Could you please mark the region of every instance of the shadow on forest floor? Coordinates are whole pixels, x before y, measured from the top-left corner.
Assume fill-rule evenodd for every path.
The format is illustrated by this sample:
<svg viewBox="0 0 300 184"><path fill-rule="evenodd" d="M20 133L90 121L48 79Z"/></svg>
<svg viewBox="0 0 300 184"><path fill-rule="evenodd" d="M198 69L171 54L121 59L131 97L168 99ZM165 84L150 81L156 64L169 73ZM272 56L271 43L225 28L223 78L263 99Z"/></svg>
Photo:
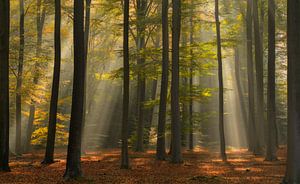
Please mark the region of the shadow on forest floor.
<svg viewBox="0 0 300 184"><path fill-rule="evenodd" d="M86 179L80 181L68 183L105 183L109 184L116 183L132 183L149 184L153 183L180 184L208 183L209 184L219 183L221 184L242 183L255 184L280 183L284 174L285 166L285 156L286 152L284 148L279 149L279 161L273 162L265 162L263 157L254 157L245 150L230 151L228 154L228 163L223 163L220 159L217 154L210 154L204 150L200 150L193 152L184 152L184 163L180 165L171 164L167 161L155 161L155 152L149 151L146 153L131 153L131 170L119 170L120 161L119 156L119 151L115 150L108 150L100 152L87 152L82 158L82 168ZM62 150L58 150L59 154L55 154L58 162L48 166L40 165L44 154L41 152L36 152L29 154L25 154L19 158L12 158L10 165L13 172L7 173L0 173L0 183L31 183L66 183L62 178L65 167L65 155Z"/></svg>

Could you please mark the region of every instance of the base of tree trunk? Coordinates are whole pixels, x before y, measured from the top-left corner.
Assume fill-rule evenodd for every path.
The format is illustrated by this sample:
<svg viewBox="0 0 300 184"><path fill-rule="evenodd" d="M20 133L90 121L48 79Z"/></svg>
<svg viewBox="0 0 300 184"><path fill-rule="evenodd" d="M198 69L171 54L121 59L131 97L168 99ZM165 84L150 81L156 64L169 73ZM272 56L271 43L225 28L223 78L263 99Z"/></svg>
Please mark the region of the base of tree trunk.
<svg viewBox="0 0 300 184"><path fill-rule="evenodd" d="M75 170L67 169L63 177L65 181L76 180L82 180L83 178L82 172L81 171L77 169Z"/></svg>
<svg viewBox="0 0 300 184"><path fill-rule="evenodd" d="M0 168L0 172L11 172L10 167L9 166L5 166Z"/></svg>
<svg viewBox="0 0 300 184"><path fill-rule="evenodd" d="M120 170L121 169L130 169L129 164L121 164Z"/></svg>
<svg viewBox="0 0 300 184"><path fill-rule="evenodd" d="M53 159L46 159L42 161L41 164L45 165L49 165L54 163L58 161L54 161Z"/></svg>
<svg viewBox="0 0 300 184"><path fill-rule="evenodd" d="M165 161L166 159L166 155L165 154L163 155L156 155L156 159L158 160Z"/></svg>
<svg viewBox="0 0 300 184"><path fill-rule="evenodd" d="M273 161L278 161L278 158L275 156L267 156L264 161L275 162Z"/></svg>

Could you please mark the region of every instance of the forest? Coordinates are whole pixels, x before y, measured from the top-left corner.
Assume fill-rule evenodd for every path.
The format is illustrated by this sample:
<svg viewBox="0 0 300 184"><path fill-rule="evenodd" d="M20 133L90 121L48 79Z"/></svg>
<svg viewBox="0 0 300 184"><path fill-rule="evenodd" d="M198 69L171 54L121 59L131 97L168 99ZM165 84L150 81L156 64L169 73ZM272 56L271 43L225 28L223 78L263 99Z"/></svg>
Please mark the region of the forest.
<svg viewBox="0 0 300 184"><path fill-rule="evenodd" d="M300 0L19 0L0 0L0 184L17 183L36 184L65 183L150 184L155 183L188 184L200 183L215 184L265 184L269 183L300 184Z"/></svg>

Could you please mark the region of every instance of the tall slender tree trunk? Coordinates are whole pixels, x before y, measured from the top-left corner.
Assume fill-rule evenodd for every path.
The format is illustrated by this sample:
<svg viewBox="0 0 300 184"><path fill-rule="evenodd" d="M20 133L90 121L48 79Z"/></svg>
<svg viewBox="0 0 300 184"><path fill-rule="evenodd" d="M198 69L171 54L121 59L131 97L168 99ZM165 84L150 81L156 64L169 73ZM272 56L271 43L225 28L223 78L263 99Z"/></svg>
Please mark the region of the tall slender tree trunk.
<svg viewBox="0 0 300 184"><path fill-rule="evenodd" d="M55 43L54 42L55 48L55 57L53 75L52 89L50 107L49 119L48 130L47 141L45 157L43 163L46 164L50 164L54 162L54 158L55 138L56 131L57 113L58 100L59 92L60 68L61 62L61 38L60 34L61 22L61 1L59 0L55 0L55 31L54 35Z"/></svg>
<svg viewBox="0 0 300 184"><path fill-rule="evenodd" d="M167 103L168 85L169 55L169 38L168 17L168 8L169 10L168 0L162 0L162 34L163 40L162 67L162 76L161 83L160 100L159 109L158 126L156 156L157 160L165 160L166 156L165 139L165 131L166 119Z"/></svg>
<svg viewBox="0 0 300 184"><path fill-rule="evenodd" d="M275 51L276 47L275 46L275 4L274 0L269 0L268 3L268 58L268 96L267 100L268 112L267 110L268 124L267 132L266 159L268 161L272 161L277 160L276 151L277 151L276 140L276 128L277 130L276 123L276 112L275 93L276 89L275 78L275 55L276 57Z"/></svg>
<svg viewBox="0 0 300 184"><path fill-rule="evenodd" d="M84 91L85 89L84 96L84 100L83 123L83 133L82 138L83 136L82 147L82 151L84 152L86 148L85 141L84 131L86 123L86 116L88 111L87 108L87 96L88 78L88 56L89 46L90 28L90 22L91 0L86 0L85 15L84 35L85 42L84 49L85 56L84 54L85 60L85 70L86 68L85 74L86 74L85 78L85 82Z"/></svg>
<svg viewBox="0 0 300 184"><path fill-rule="evenodd" d="M24 20L25 16L24 7L24 0L20 0L19 2L20 10L20 24L19 35L20 39L19 48L19 55L18 72L17 77L16 96L16 138L15 151L17 155L18 155L22 154L21 137L21 105L22 101L21 99L22 91L21 93L22 85L23 68L24 54L25 41L24 34Z"/></svg>
<svg viewBox="0 0 300 184"><path fill-rule="evenodd" d="M253 4L253 0L247 0L247 66L248 86L248 95L249 107L248 122L249 128L248 126L249 142L249 151L254 151L254 149L257 137L255 129L256 125L255 114L255 110L254 89L254 77L253 56L253 35L252 37L253 31L253 23L252 14Z"/></svg>
<svg viewBox="0 0 300 184"><path fill-rule="evenodd" d="M138 85L137 89L138 101L138 108L137 129L137 140L136 147L135 151L140 152L144 151L144 119L145 111L143 105L143 104L145 100L145 94L146 84L145 75L141 70L145 62L145 58L143 55L143 53L145 49L145 20L147 8L147 0L137 0L137 48L139 56L138 57L137 64L140 68L139 67L138 78Z"/></svg>
<svg viewBox="0 0 300 184"><path fill-rule="evenodd" d="M288 145L287 160L286 173L284 183L293 184L300 183L300 146L300 105L300 64L299 66L300 59L300 54L299 50L300 46L300 10L300 2L293 0L288 0L288 15L287 32L288 40L287 44L288 48Z"/></svg>
<svg viewBox="0 0 300 184"><path fill-rule="evenodd" d="M74 65L74 75L73 86L72 105L70 127L69 134L69 138L67 160L66 171L63 177L68 180L69 179L77 178L82 176L81 165L80 161L81 155L82 126L83 118L84 91L85 75L86 68L85 70L84 51L84 0L75 0L74 3Z"/></svg>
<svg viewBox="0 0 300 184"><path fill-rule="evenodd" d="M258 155L262 154L262 148L264 136L264 110L265 112L264 105L264 87L263 66L263 54L262 41L260 28L258 10L258 0L253 0L253 18L254 26L255 48L255 56L256 78L256 111L257 119L256 126L256 130L258 133L254 149L254 154Z"/></svg>
<svg viewBox="0 0 300 184"><path fill-rule="evenodd" d="M182 161L181 144L181 133L182 133L181 129L180 120L179 97L179 46L180 42L181 22L181 0L173 0L172 7L173 5L172 16L172 71L171 94L171 139L172 147L171 152L172 160L171 158L172 163L181 163Z"/></svg>
<svg viewBox="0 0 300 184"><path fill-rule="evenodd" d="M190 69L189 74L190 72L189 83L189 93L190 97L189 106L189 144L189 150L191 150L191 152L194 148L194 140L193 135L194 137L194 132L193 127L194 129L193 116L193 64L194 60L193 55L194 34L194 25L193 20L194 12L193 10L194 6L194 2L195 1L191 0L191 4L190 27L190 52L191 58L190 65Z"/></svg>
<svg viewBox="0 0 300 184"><path fill-rule="evenodd" d="M224 95L223 76L222 57L221 38L220 28L219 13L219 1L217 0L215 0L215 16L216 22L217 42L217 47L218 63L218 67L219 87L219 121L220 141L220 150L222 159L225 163L226 160L227 162L225 137L224 126Z"/></svg>
<svg viewBox="0 0 300 184"><path fill-rule="evenodd" d="M121 161L121 168L123 169L127 169L129 168L128 147L128 135L129 121L128 123L129 115L129 96L130 78L129 74L130 70L129 66L129 0L124 0L124 12L123 43L123 65L124 69L123 90L123 103L122 134L122 140Z"/></svg>
<svg viewBox="0 0 300 184"><path fill-rule="evenodd" d="M0 89L0 102L1 100L0 109L0 171L6 171L4 172L10 171L9 164L9 41L10 19L10 0L0 0L0 25L1 29L0 36Z"/></svg>
<svg viewBox="0 0 300 184"><path fill-rule="evenodd" d="M36 53L36 57L39 58L42 50L43 29L44 27L46 12L45 7L42 8L42 0L37 0L37 10L36 8L37 13L36 17L37 35ZM29 117L28 122L25 147L25 152L28 152L30 149L31 138L33 130L33 124L35 117L36 103L34 99L32 97L31 101L29 113ZM35 87L38 83L40 70L40 66L39 62L36 62L35 65L33 73L34 73L33 80L33 84Z"/></svg>

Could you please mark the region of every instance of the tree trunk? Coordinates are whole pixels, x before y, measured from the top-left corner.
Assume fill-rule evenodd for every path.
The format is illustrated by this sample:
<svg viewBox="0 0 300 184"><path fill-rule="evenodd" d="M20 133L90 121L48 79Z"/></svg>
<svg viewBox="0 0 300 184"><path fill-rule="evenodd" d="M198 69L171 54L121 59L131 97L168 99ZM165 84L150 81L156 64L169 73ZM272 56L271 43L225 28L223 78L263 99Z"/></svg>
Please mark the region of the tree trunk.
<svg viewBox="0 0 300 184"><path fill-rule="evenodd" d="M55 138L56 130L57 114L57 110L59 90L60 71L61 59L61 39L60 35L61 21L61 1L59 0L55 0L55 31L54 35L55 43L54 42L55 48L55 56L54 67L53 76L52 89L50 106L49 119L48 130L47 141L45 157L43 163L46 164L50 164L54 162L54 158Z"/></svg>
<svg viewBox="0 0 300 184"><path fill-rule="evenodd" d="M85 83L84 90L85 90L84 94L83 119L83 130L82 128L83 133L82 138L83 136L82 147L82 151L85 152L86 148L85 141L87 141L83 138L85 138L84 131L86 122L87 108L87 98L88 72L88 57L89 45L90 27L90 14L91 4L91 0L86 0L85 14L84 37L85 41L84 50L85 56L84 54L85 60L85 70L86 68L85 75Z"/></svg>
<svg viewBox="0 0 300 184"><path fill-rule="evenodd" d="M252 18L253 0L248 0L247 3L247 66L248 86L248 95L249 107L248 122L249 128L248 126L249 142L249 151L254 151L254 146L257 141L254 141L258 138L257 137L255 129L256 125L255 121L255 109L254 102L255 104L254 95L254 77L253 56L253 35L252 37L253 32L252 23L253 19Z"/></svg>
<svg viewBox="0 0 300 184"><path fill-rule="evenodd" d="M287 163L286 170L285 183L296 183L300 183L300 146L300 105L299 107L300 101L300 64L299 66L300 58L300 54L299 50L300 46L300 10L300 2L293 0L288 0L288 25L287 23L288 47L288 144Z"/></svg>
<svg viewBox="0 0 300 184"><path fill-rule="evenodd" d="M42 6L42 2L41 0L37 0L37 13L36 17L37 21L36 20L37 30L37 35L36 54L36 58L39 58L41 53L42 42L43 36L43 31L45 20L46 13L45 8L46 7L41 8ZM35 117L36 103L34 99L31 99L30 109L29 111L29 115L26 138L25 151L26 152L28 152L30 149L31 138L33 130L33 124ZM35 63L35 67L33 71L34 76L33 77L33 84L35 87L38 83L39 77L39 71L40 65L38 61Z"/></svg>
<svg viewBox="0 0 300 184"><path fill-rule="evenodd" d="M166 156L165 139L165 131L166 119L167 103L168 85L169 55L169 38L168 17L168 8L169 10L168 0L162 0L162 34L163 40L162 67L162 76L161 83L160 100L159 109L158 126L156 156L157 160L165 160Z"/></svg>
<svg viewBox="0 0 300 184"><path fill-rule="evenodd" d="M269 161L273 161L277 160L276 151L277 153L276 138L276 128L277 130L276 123L276 112L275 93L276 89L275 76L275 59L276 55L275 50L276 49L275 42L275 4L274 0L269 0L268 3L268 58L268 95L267 102L268 109L267 113L268 121L267 135L266 148L266 160Z"/></svg>
<svg viewBox="0 0 300 184"><path fill-rule="evenodd" d="M264 136L264 109L265 111L264 104L264 90L263 63L263 54L262 41L260 29L258 10L258 5L257 1L259 0L254 0L253 3L253 18L254 26L255 48L255 56L256 78L256 110L257 120L256 125L257 137L254 149L254 154L258 155L262 154L262 148Z"/></svg>
<svg viewBox="0 0 300 184"><path fill-rule="evenodd" d="M172 160L171 158L172 163L181 163L182 161L181 144L181 129L180 120L179 97L179 45L180 41L181 23L181 0L173 0L172 7L173 5L172 24L172 71L171 94L171 128L172 150L171 148Z"/></svg>
<svg viewBox="0 0 300 184"><path fill-rule="evenodd" d="M24 0L21 0L19 1L20 5L20 26L19 35L20 39L19 48L19 55L18 72L17 77L16 96L16 137L15 152L17 155L21 155L22 154L21 137L21 106L22 102L21 98L22 92L21 93L22 87L23 65L24 59L24 48L25 44L24 31L24 20L25 16L24 9Z"/></svg>
<svg viewBox="0 0 300 184"><path fill-rule="evenodd" d="M191 152L194 148L194 144L193 133L194 135L193 128L194 125L193 120L193 82L193 58L193 53L194 35L194 29L193 18L194 14L193 7L194 9L194 4L193 0L191 0L191 6L190 25L190 50L191 58L190 65L190 69L189 74L190 72L189 83L189 93L190 97L189 106L189 143L189 150L191 150Z"/></svg>
<svg viewBox="0 0 300 184"><path fill-rule="evenodd" d="M145 100L145 92L146 86L145 75L142 71L142 68L145 62L145 58L143 55L143 53L145 49L145 20L147 8L147 0L137 0L137 49L139 56L138 55L137 65L139 66L138 79L137 96L138 94L138 108L137 129L137 140L136 147L135 151L139 152L143 152L144 150L144 117L145 111L143 105L143 104Z"/></svg>
<svg viewBox="0 0 300 184"><path fill-rule="evenodd" d="M84 93L85 73L84 48L84 0L75 0L74 3L74 65L74 73L73 86L72 105L70 125L69 136L68 152L67 157L67 164L66 171L63 177L68 180L69 179L77 178L82 176L80 159L81 157L81 149L82 131L83 113Z"/></svg>
<svg viewBox="0 0 300 184"><path fill-rule="evenodd" d="M220 29L219 12L219 1L217 0L215 0L215 16L216 22L217 42L217 46L218 64L218 68L219 88L219 121L220 141L220 150L222 159L225 163L226 160L227 162L225 137L224 126L224 95L223 76L222 58L221 37Z"/></svg>
<svg viewBox="0 0 300 184"><path fill-rule="evenodd" d="M10 0L0 0L0 25L1 29L0 40L0 93L0 102L1 100L0 109L0 171L10 171L9 164L9 40L10 18Z"/></svg>
<svg viewBox="0 0 300 184"><path fill-rule="evenodd" d="M122 140L121 161L121 168L123 169L127 169L129 168L128 147L128 135L129 121L128 123L129 115L129 96L130 78L129 74L130 70L129 61L129 0L124 0L124 22L123 45L123 55L124 59L123 63L124 67L123 92L123 109L122 130Z"/></svg>

